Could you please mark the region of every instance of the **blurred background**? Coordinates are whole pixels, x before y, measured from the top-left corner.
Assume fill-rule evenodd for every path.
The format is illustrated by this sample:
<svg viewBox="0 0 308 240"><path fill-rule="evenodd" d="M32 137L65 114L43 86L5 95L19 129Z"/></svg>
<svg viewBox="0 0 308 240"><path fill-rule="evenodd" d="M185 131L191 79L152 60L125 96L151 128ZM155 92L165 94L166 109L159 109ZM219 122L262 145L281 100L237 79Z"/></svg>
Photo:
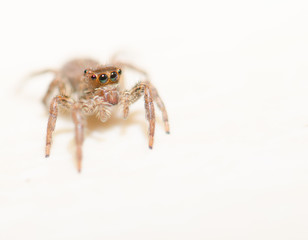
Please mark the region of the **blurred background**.
<svg viewBox="0 0 308 240"><path fill-rule="evenodd" d="M308 239L308 233L308 48L307 7L304 1L225 1L129 1L5 1L0 4L1 43L0 48L0 105L1 112L0 125L0 239L235 239ZM25 82L25 78L34 71L49 68L59 68L68 60L79 57L90 57L107 64L112 55L119 52L131 63L146 69L166 105L170 119L171 135L165 135L158 110L153 151L148 149L147 126L144 116L144 105L142 99L132 106L128 120L124 120L116 113L105 125L91 119L85 136L83 170L78 174L75 162L74 127L69 116L59 115L53 141L50 158L44 159L44 147L48 113L41 100L53 76L48 73ZM140 80L129 78L130 84Z"/></svg>

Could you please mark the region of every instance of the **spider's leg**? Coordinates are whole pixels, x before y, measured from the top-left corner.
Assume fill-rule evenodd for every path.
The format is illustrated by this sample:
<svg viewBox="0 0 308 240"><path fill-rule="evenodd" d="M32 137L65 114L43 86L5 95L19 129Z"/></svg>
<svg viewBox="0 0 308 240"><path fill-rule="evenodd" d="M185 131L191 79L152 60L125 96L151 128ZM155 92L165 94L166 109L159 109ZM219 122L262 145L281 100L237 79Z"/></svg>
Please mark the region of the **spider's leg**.
<svg viewBox="0 0 308 240"><path fill-rule="evenodd" d="M115 55L113 59L114 64L118 65L121 67L126 67L131 69L144 75L146 79L145 82L147 82L151 88L154 102L155 102L160 110L161 110L164 123L164 126L166 133L170 133L169 123L168 119L168 115L164 104L158 93L157 89L153 86L148 79L148 74L142 69L132 64L125 62L117 61L115 60L117 56ZM128 103L129 101L125 99L128 99L127 95L124 91L123 95L122 102L124 113L124 118L126 118L128 114Z"/></svg>
<svg viewBox="0 0 308 240"><path fill-rule="evenodd" d="M72 116L75 126L75 138L76 142L77 160L77 167L79 172L81 171L82 153L82 146L84 138L84 117L81 110L80 106L78 104L74 104L72 110Z"/></svg>
<svg viewBox="0 0 308 240"><path fill-rule="evenodd" d="M126 67L131 69L142 74L146 76L148 76L147 72L140 68L132 64L126 62L120 61L116 61L114 57L112 60L112 64L116 65L122 68L122 67Z"/></svg>
<svg viewBox="0 0 308 240"><path fill-rule="evenodd" d="M129 68L142 74L146 76L148 76L147 72L140 68L132 64L124 62L117 62L115 63L121 67L124 67L122 66Z"/></svg>
<svg viewBox="0 0 308 240"><path fill-rule="evenodd" d="M47 101L50 96L52 93L54 89L57 85L57 79L54 79L49 85L47 90L42 100L43 104L47 106Z"/></svg>
<svg viewBox="0 0 308 240"><path fill-rule="evenodd" d="M130 91L126 91L122 92L120 96L121 100L121 104L123 107L123 116L125 120L128 116L129 110L129 105L131 104Z"/></svg>
<svg viewBox="0 0 308 240"><path fill-rule="evenodd" d="M121 94L121 104L123 107L124 118L126 119L128 115L129 110L129 106L137 100L138 100L141 95L140 91L144 91L142 89L138 89L138 85L136 85L132 90L128 91L123 91ZM158 93L157 89L148 81L143 82L146 83L149 88L150 88L152 93L152 97L154 101L160 110L161 110L164 123L164 126L166 133L170 133L169 123L168 119L168 115L164 104Z"/></svg>
<svg viewBox="0 0 308 240"><path fill-rule="evenodd" d="M146 114L146 119L148 120L149 124L149 128L148 132L149 136L149 148L151 148L152 150L154 140L155 124L155 113L153 101L152 91L149 83L147 82L140 82L135 85L131 90L122 92L121 97L122 97L121 102L123 104L124 112L124 117L126 117L128 113L128 109L129 105L135 102L143 95L144 95L145 106Z"/></svg>
<svg viewBox="0 0 308 240"><path fill-rule="evenodd" d="M153 101L152 92L149 86L147 85L145 85L144 92L144 96L146 113L146 117L149 122L149 146L152 150L154 138L155 124L155 116L154 105Z"/></svg>
<svg viewBox="0 0 308 240"><path fill-rule="evenodd" d="M151 88L153 96L153 98L156 104L160 110L161 110L164 123L165 130L169 135L170 131L168 117L168 115L164 104L158 93L157 89L151 84Z"/></svg>
<svg viewBox="0 0 308 240"><path fill-rule="evenodd" d="M67 95L66 88L64 83L59 76L56 76L53 80L49 85L47 90L44 96L42 102L43 100L44 105L48 106L47 105L47 101L55 88L57 87L59 93L57 94L63 95Z"/></svg>
<svg viewBox="0 0 308 240"><path fill-rule="evenodd" d="M50 103L49 116L47 128L46 145L45 152L45 156L48 157L49 157L52 140L52 134L55 128L57 118L58 114L58 106L59 104L64 107L70 109L72 105L74 102L74 100L68 97L59 95L55 97L54 97Z"/></svg>

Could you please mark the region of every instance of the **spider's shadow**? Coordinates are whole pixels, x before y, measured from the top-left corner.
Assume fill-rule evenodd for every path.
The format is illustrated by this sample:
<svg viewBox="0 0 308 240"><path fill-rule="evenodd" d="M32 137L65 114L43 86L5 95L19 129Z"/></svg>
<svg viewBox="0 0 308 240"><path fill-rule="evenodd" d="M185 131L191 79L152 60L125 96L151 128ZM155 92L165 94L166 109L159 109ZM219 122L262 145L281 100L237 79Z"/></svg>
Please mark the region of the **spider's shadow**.
<svg viewBox="0 0 308 240"><path fill-rule="evenodd" d="M140 109L139 111L135 111L129 114L128 118L126 119L121 118L118 114L114 115L112 115L110 119L109 119L105 122L101 122L97 117L93 116L87 117L86 133L84 133L88 136L95 132L100 131L100 132L107 131L111 130L115 128L121 128L121 135L125 135L127 129L133 125L139 125L146 137L147 135L147 122L145 118L144 119L144 120L140 119L140 114L144 114Z"/></svg>

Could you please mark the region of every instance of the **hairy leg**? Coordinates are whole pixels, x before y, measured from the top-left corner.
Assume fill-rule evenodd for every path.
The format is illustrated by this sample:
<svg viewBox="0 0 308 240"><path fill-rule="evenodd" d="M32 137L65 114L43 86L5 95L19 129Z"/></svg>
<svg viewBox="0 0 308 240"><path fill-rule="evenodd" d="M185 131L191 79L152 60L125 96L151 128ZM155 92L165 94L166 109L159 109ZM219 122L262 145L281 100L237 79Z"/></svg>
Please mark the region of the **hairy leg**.
<svg viewBox="0 0 308 240"><path fill-rule="evenodd" d="M86 99L81 99L79 102L82 113L86 114L84 115L89 115L96 114L96 115L100 121L105 122L111 117L111 113L110 109L112 106L113 105L107 102L106 102L105 98L97 96L92 97L94 98Z"/></svg>
<svg viewBox="0 0 308 240"><path fill-rule="evenodd" d="M114 63L112 64L114 64L121 67L122 69L122 67L126 67L131 69L142 74L146 76L148 76L147 72L140 68L132 64L125 62L118 61L114 61Z"/></svg>
<svg viewBox="0 0 308 240"><path fill-rule="evenodd" d="M170 132L168 117L168 115L164 104L158 93L157 89L151 84L151 88L153 96L154 101L160 110L161 110L164 123L165 131L165 132L169 134Z"/></svg>
<svg viewBox="0 0 308 240"><path fill-rule="evenodd" d="M43 104L47 106L47 101L50 96L57 85L57 79L54 79L49 85L47 91L44 96L42 102L43 100Z"/></svg>
<svg viewBox="0 0 308 240"><path fill-rule="evenodd" d="M155 122L155 116L154 105L153 101L152 92L149 86L147 85L145 85L144 92L144 96L146 113L146 117L149 122L149 146L152 150L154 140Z"/></svg>
<svg viewBox="0 0 308 240"><path fill-rule="evenodd" d="M121 98L120 102L123 108L123 115L124 119L127 119L129 111L129 105L131 104L130 97L130 91L123 91L120 95L120 100Z"/></svg>
<svg viewBox="0 0 308 240"><path fill-rule="evenodd" d="M118 52L114 54L110 59L111 64L116 65L122 68L122 67L126 67L136 71L146 76L147 76L147 72L146 72L142 69L138 67L133 64L131 64L127 62L119 60L118 59L121 54L121 52Z"/></svg>
<svg viewBox="0 0 308 240"><path fill-rule="evenodd" d="M82 155L82 146L84 139L84 117L82 113L82 111L79 105L78 104L74 104L72 110L72 116L75 126L75 137L76 143L77 161L77 167L79 172L81 171Z"/></svg>
<svg viewBox="0 0 308 240"><path fill-rule="evenodd" d="M113 59L114 64L116 64L122 67L126 67L145 75L146 79L146 81L149 85L151 89L153 95L153 99L156 104L160 110L161 110L164 123L164 126L166 133L170 134L170 129L169 125L168 116L165 105L164 104L158 93L157 89L153 86L148 79L148 76L146 72L138 67L132 64L124 62L116 61L116 55ZM128 105L129 107L129 97L127 93L123 92L122 101L123 108L124 114L124 118L127 118L129 110Z"/></svg>
<svg viewBox="0 0 308 240"><path fill-rule="evenodd" d="M121 104L123 105L124 111L124 117L127 117L129 109L129 105L130 105L135 102L143 95L144 95L145 106L146 114L146 119L148 120L149 124L149 128L148 132L149 136L149 148L151 148L152 150L154 140L155 124L155 113L153 101L153 96L151 88L149 82L141 82L137 84L131 89L132 90L122 92L121 95Z"/></svg>
<svg viewBox="0 0 308 240"><path fill-rule="evenodd" d="M144 90L143 88L140 84L136 84L130 91L123 91L121 94L121 104L123 108L123 112L125 120L127 118L129 111L129 106L140 98ZM164 104L158 93L157 89L148 81L142 83L145 84L151 89L152 97L152 98L160 110L161 110L164 123L164 126L166 133L170 133L169 123L168 119L168 115Z"/></svg>
<svg viewBox="0 0 308 240"><path fill-rule="evenodd" d="M57 118L58 114L58 106L59 104L64 107L68 109L70 109L74 102L74 100L68 97L59 95L52 99L51 104L50 102L49 116L47 128L46 145L45 152L45 156L48 157L49 157L52 140L52 134L55 128Z"/></svg>
<svg viewBox="0 0 308 240"><path fill-rule="evenodd" d="M42 102L43 100L44 105L48 106L47 105L47 101L55 88L57 87L58 89L58 94L63 95L67 95L66 86L65 88L65 83L61 80L59 76L56 76L54 80L49 84L47 91L44 96Z"/></svg>

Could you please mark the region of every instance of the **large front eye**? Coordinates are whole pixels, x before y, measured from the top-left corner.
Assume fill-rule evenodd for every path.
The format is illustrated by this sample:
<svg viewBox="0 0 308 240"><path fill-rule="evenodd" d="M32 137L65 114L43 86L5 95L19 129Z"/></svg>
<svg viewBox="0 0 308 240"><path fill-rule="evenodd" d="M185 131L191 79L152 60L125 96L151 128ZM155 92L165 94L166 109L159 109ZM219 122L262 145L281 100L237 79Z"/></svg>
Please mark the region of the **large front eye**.
<svg viewBox="0 0 308 240"><path fill-rule="evenodd" d="M111 81L116 81L118 79L118 75L117 72L111 72L110 77Z"/></svg>
<svg viewBox="0 0 308 240"><path fill-rule="evenodd" d="M108 79L108 76L105 74L103 74L99 77L99 81L102 83L106 83Z"/></svg>

